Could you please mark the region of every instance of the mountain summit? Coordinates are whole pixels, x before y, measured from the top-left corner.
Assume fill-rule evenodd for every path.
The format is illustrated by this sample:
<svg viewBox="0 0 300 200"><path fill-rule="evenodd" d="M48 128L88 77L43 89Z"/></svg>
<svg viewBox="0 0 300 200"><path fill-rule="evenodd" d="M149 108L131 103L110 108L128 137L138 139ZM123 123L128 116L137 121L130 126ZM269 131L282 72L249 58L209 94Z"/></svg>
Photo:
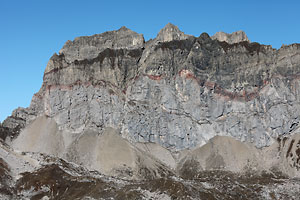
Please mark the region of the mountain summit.
<svg viewBox="0 0 300 200"><path fill-rule="evenodd" d="M228 44L232 44L241 42L246 41L246 42L250 42L250 41L247 36L245 32L243 31L236 31L238 32L234 32L230 34L222 32L217 32L214 36L213 34L212 39L216 39L220 41L224 41L228 43Z"/></svg>
<svg viewBox="0 0 300 200"><path fill-rule="evenodd" d="M180 31L178 27L170 23L168 23L164 28L160 30L160 31L157 35L156 39L157 41L166 42L176 40L183 40L188 38L188 35L186 35L182 32Z"/></svg>

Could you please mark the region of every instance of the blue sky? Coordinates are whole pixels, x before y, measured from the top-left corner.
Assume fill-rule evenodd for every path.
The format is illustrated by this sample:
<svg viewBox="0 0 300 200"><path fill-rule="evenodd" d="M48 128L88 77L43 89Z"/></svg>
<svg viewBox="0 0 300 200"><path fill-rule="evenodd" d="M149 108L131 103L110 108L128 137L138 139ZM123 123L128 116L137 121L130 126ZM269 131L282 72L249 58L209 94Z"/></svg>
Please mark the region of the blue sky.
<svg viewBox="0 0 300 200"><path fill-rule="evenodd" d="M141 0L113 1L87 0L83 1L69 0L0 0L0 66L1 70L0 85L0 121L4 120L16 108L29 106L33 94L37 92L41 86L44 69L50 57L61 48L67 40L73 40L76 36L90 35L116 29L125 26L139 33L143 33L146 40L154 38L161 28L170 22L176 25L185 33L199 36L203 31L211 35L218 31L231 32L239 30L244 30L251 41L255 41L265 44L270 44L277 49L283 44L300 43L300 1L253 0L249 1L223 0L216 1L212 0L200 1L187 0L183 1L156 0L146 1Z"/></svg>

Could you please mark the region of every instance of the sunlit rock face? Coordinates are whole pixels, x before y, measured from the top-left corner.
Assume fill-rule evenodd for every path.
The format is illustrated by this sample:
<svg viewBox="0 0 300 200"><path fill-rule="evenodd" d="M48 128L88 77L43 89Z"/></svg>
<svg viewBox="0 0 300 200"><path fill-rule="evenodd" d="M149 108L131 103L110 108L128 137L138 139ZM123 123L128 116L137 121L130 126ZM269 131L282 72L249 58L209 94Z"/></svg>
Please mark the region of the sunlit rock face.
<svg viewBox="0 0 300 200"><path fill-rule="evenodd" d="M116 31L111 31L96 35L80 37L66 43L59 53L52 56L45 70L43 84L39 92L34 95L30 107L15 113L15 119L28 123L40 115L45 115L56 121L59 131L71 133L73 140L81 133L90 129L101 131L106 127L112 127L120 130L123 137L133 142L153 142L172 150L179 150L205 144L208 140L217 135L226 136L231 136L243 142L249 142L260 148L271 145L278 136L288 135L298 128L300 108L299 104L300 90L300 54L299 43L285 46L278 50L268 46L250 42L244 32L238 32L230 34L218 33L211 38L205 32L198 37L187 35L180 31L177 26L169 24L160 31L155 39L145 42L143 36L124 27Z"/></svg>
<svg viewBox="0 0 300 200"><path fill-rule="evenodd" d="M223 41L229 44L232 44L241 42L246 41L246 42L250 42L250 41L247 36L245 32L243 31L237 31L230 34L222 32L218 32L210 38L215 39L216 39L222 42Z"/></svg>
<svg viewBox="0 0 300 200"><path fill-rule="evenodd" d="M143 35L123 27L118 30L90 36L79 37L72 41L68 41L59 52L51 57L46 67L41 88L33 97L29 108L17 108L0 126L0 199L297 199L300 194L299 186L300 168L300 44L293 44L276 50L269 46L250 42L245 33L240 31L229 34L220 32L211 37L204 32L198 37L185 34L172 24L167 24L154 39L145 42Z"/></svg>

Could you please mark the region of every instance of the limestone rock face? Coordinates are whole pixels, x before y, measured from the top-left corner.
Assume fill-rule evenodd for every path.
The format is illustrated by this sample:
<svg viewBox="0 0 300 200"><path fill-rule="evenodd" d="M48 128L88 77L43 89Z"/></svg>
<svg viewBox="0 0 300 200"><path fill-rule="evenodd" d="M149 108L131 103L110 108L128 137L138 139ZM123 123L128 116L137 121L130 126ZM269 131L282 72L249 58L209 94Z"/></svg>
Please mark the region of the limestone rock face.
<svg viewBox="0 0 300 200"><path fill-rule="evenodd" d="M100 53L106 49L134 49L142 47L144 43L144 38L142 34L138 34L123 26L119 30L106 32L101 34L93 35L92 37L86 36L76 38L74 41L67 41L59 53L64 54L66 62L70 63L76 60L83 60L85 59L90 60L97 57L99 53ZM51 70L51 64L50 64L46 70Z"/></svg>
<svg viewBox="0 0 300 200"><path fill-rule="evenodd" d="M206 32L197 37L184 34L175 25L167 24L154 39L145 42L143 36L124 27L117 30L91 36L80 37L66 43L59 52L51 57L46 67L41 88L33 97L29 108L17 108L0 126L0 198L5 199L100 199L287 199L295 199L299 196L300 158L300 44L292 44L276 50L269 46L251 43L244 32L240 31L231 34L219 33L211 37Z"/></svg>
<svg viewBox="0 0 300 200"><path fill-rule="evenodd" d="M60 52L51 57L45 71L41 90L33 96L30 107L17 109L1 126L1 138L10 141L23 151L40 151L84 162L85 158L79 155L68 157L68 150L86 143L100 140L97 136L109 127L120 131L121 136L132 144L153 143L136 147L173 169L176 167L177 158L165 151L175 152L204 145L215 136L229 136L257 147L262 148L275 144L278 137L291 137L299 126L300 100L300 44L293 44L276 50L269 46L251 43L243 32L228 34L218 33L211 38L208 34L204 33L197 37L184 34L175 25L167 24L158 34L155 39L145 42L143 36L124 27L117 30L91 36L80 37L66 43ZM42 148L45 137L51 144L57 140L61 141L54 151L49 144ZM223 159L227 167L225 156L216 156ZM25 144L17 141L31 141ZM161 155L155 151L166 152ZM88 165L94 167L94 161ZM8 135L16 135L9 139ZM30 144L33 140L38 144ZM15 140L14 139L21 132L20 136ZM94 138L87 133L93 133ZM148 152L147 148L154 148ZM136 168L132 163L131 168Z"/></svg>
<svg viewBox="0 0 300 200"><path fill-rule="evenodd" d="M244 31L238 31L230 34L222 32L217 32L214 36L213 34L212 39L217 39L219 41L223 41L229 44L232 44L247 41L245 42L250 42L250 41Z"/></svg>
<svg viewBox="0 0 300 200"><path fill-rule="evenodd" d="M37 117L44 115L54 120L57 125L57 129L72 136L73 140L86 130L93 130L100 133L105 127L112 127L121 131L122 136L132 142L153 142L173 151L184 149L206 144L208 140L217 135L233 137L243 142L251 143L260 148L271 145L279 136L292 134L299 124L300 102L300 89L299 84L300 66L300 44L285 46L277 50L268 46L248 42L247 36L243 32L239 32L221 37L213 36L218 40L212 40L205 32L198 37L186 35L173 25L168 23L159 33L155 39L145 42L142 35L125 28L96 35L80 37L66 43L58 55L54 54L51 58L44 73L43 84L39 92L34 95L29 108L17 110L12 117L7 119L6 126L16 126L15 120L20 121L21 129Z"/></svg>
<svg viewBox="0 0 300 200"><path fill-rule="evenodd" d="M188 35L187 35L180 31L178 27L170 23L168 23L164 28L160 30L160 31L155 39L156 41L163 42L167 42L175 40L184 40L188 38Z"/></svg>

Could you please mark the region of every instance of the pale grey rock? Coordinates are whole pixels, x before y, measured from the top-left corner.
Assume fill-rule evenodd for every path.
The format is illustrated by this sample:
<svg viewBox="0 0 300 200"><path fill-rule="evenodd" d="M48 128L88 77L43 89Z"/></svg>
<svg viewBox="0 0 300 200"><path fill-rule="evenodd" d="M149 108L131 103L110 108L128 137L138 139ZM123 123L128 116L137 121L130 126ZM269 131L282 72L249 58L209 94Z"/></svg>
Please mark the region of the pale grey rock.
<svg viewBox="0 0 300 200"><path fill-rule="evenodd" d="M155 39L156 41L161 42L167 42L175 40L183 40L188 38L190 36L185 34L181 31L180 31L178 27L170 23L168 23L164 28L160 30L160 31Z"/></svg>
<svg viewBox="0 0 300 200"><path fill-rule="evenodd" d="M226 136L231 136L243 142L249 142L260 148L271 145L278 136L292 133L299 123L300 99L299 79L300 71L300 44L285 46L278 50L256 43L249 43L242 31L229 37L234 41L241 40L245 42L232 44L211 39L205 32L198 37L186 35L173 25L168 23L159 33L155 39L145 42L142 36L124 27L118 30L91 36L80 37L71 42L67 42L58 55L53 55L50 60L45 71L42 87L38 93L34 95L30 107L26 109L29 113L27 118L22 114L17 114L23 121L24 126L38 116L45 115L55 120L59 130L69 133L75 137L88 129L99 131L108 126L121 130L122 136L133 142L154 142L174 151L205 144L208 140L217 135Z"/></svg>
<svg viewBox="0 0 300 200"><path fill-rule="evenodd" d="M119 30L106 32L101 34L97 34L92 36L84 36L76 38L74 41L67 41L63 47L58 53L65 55L65 60L69 63L73 62L76 60L82 60L86 59L89 60L95 58L104 50L108 48L111 49L133 49L142 47L144 44L144 38L142 34L138 34L123 26ZM46 72L51 70L51 62L49 62L46 69Z"/></svg>
<svg viewBox="0 0 300 200"><path fill-rule="evenodd" d="M132 142L154 142L174 151L205 144L208 140L217 135L230 136L244 142L249 142L260 148L271 145L278 136L286 134L291 134L293 129L298 126L299 117L295 111L299 111L299 96L300 54L299 44L295 44L276 50L271 47L248 42L240 31L238 35L243 36L244 43L230 44L213 40L205 32L197 38L183 34L175 25L169 24L163 28L155 39L144 43L142 36L124 27L118 30L92 36L81 37L65 45L59 55L55 55L51 58L45 71L43 84L40 91L34 96L29 109L37 116L42 115L48 116L56 121L59 130L80 135L85 130L91 129L100 131L108 126L121 130L123 136ZM81 53L75 54L73 49L82 50L88 47L98 47L97 55L92 53L85 54ZM105 45L109 37L114 45Z"/></svg>
<svg viewBox="0 0 300 200"><path fill-rule="evenodd" d="M244 33L226 35L226 41L211 38L205 32L198 37L186 35L173 25L169 24L159 32L156 39L145 42L142 35L125 28L97 35L82 37L66 43L58 55L54 54L50 59L44 74L42 88L33 97L29 108L18 108L0 125L0 137L19 150L51 154L86 167L90 170L98 170L104 174L135 178L154 178L172 175L181 176L192 171L206 179L220 173L209 170L226 170L234 172L269 171L275 176L282 174L292 177L299 177L300 157L299 153L300 89L300 44L284 46L278 50L271 47L249 42ZM221 172L220 179L226 182L211 186L216 181L196 183L197 187L202 186L219 200L218 193L224 190L224 185L231 184L232 188L241 187L241 192L247 188L258 187L256 183L244 186L239 185L240 176ZM293 193L283 195L288 199L294 198L299 193L297 180L290 179L281 186L273 182L262 191L265 199L271 199L271 191L281 200L282 191L292 188ZM71 166L68 162L61 160L55 164L34 172L44 180L44 173L62 172ZM173 185L174 181L179 184L178 188L193 186L190 181L171 177L165 185ZM78 172L78 167L65 177L68 184L73 177L68 176ZM265 177L250 177L251 181ZM233 193L226 193L228 198L232 198ZM217 192L211 192L211 188L217 188ZM268 175L267 180L274 181ZM232 178L232 183L225 181ZM12 151L12 155L25 156L16 154ZM156 185L151 183L145 187ZM26 162L20 161L20 165Z"/></svg>
<svg viewBox="0 0 300 200"><path fill-rule="evenodd" d="M232 44L247 41L245 42L250 42L250 41L244 31L237 31L230 34L222 32L218 32L210 38L215 39L216 39L222 42L227 42L228 44Z"/></svg>

